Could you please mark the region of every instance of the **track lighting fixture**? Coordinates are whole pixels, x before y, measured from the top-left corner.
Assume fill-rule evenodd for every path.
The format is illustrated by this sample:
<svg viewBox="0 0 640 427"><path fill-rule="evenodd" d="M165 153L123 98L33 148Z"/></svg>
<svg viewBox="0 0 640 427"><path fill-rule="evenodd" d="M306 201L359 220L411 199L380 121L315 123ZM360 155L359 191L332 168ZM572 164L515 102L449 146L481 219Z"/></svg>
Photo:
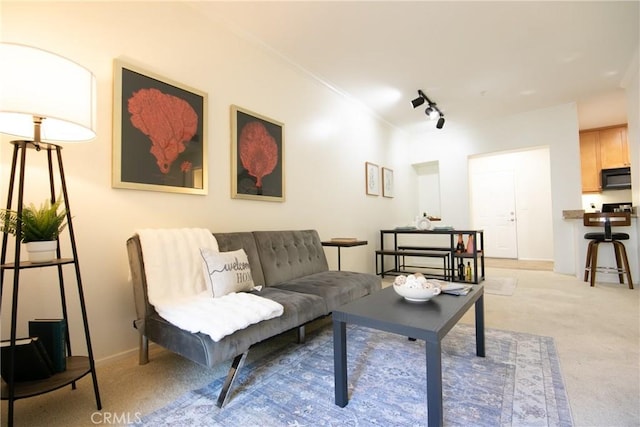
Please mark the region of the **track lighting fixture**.
<svg viewBox="0 0 640 427"><path fill-rule="evenodd" d="M445 121L443 113L438 109L435 102L433 102L424 94L422 90L418 90L418 94L419 96L411 101L411 105L416 108L426 102L428 106L425 110L425 114L432 120L438 119L436 126L439 130L443 127Z"/></svg>
<svg viewBox="0 0 640 427"><path fill-rule="evenodd" d="M413 108L416 108L421 105L425 102L425 99L421 96L411 101Z"/></svg>

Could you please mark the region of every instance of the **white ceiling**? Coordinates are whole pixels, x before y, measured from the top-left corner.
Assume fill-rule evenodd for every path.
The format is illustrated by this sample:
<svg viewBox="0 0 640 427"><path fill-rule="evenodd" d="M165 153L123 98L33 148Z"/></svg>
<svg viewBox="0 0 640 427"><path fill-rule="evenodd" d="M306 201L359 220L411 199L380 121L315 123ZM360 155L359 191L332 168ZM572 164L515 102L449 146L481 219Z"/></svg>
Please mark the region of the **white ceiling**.
<svg viewBox="0 0 640 427"><path fill-rule="evenodd" d="M202 14L216 20L222 20L238 33L263 45L340 92L365 104L384 120L408 131L435 130L435 122L427 120L423 106L413 110L409 103L421 88L441 109L446 119L445 128L470 126L489 119L577 101L581 118L579 127L586 128L626 121L624 91L620 88L626 74L638 57L640 10L638 1L614 2L460 2L402 1L306 2L216 2L190 3ZM595 106L607 105L608 118L600 117Z"/></svg>

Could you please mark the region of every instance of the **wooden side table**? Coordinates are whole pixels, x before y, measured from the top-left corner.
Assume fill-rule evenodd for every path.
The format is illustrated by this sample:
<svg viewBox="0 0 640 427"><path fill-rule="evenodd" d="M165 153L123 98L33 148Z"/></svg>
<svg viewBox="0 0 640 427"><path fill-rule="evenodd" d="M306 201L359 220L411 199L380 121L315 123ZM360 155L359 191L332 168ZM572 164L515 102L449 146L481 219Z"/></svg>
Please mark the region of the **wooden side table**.
<svg viewBox="0 0 640 427"><path fill-rule="evenodd" d="M332 240L328 241L321 241L322 246L337 247L338 253L338 270L341 270L341 248L346 247L350 247L367 245L369 241L355 240Z"/></svg>

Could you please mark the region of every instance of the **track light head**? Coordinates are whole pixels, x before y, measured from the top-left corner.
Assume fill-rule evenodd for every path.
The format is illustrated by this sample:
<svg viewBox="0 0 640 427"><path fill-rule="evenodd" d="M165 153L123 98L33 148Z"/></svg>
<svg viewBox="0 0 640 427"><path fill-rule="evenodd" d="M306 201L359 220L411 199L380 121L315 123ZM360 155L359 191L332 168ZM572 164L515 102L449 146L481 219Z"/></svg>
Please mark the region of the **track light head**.
<svg viewBox="0 0 640 427"><path fill-rule="evenodd" d="M413 108L416 108L421 105L425 102L425 99L421 96L411 101Z"/></svg>
<svg viewBox="0 0 640 427"><path fill-rule="evenodd" d="M444 117L442 113L440 113L440 116L437 122L436 127L438 129L442 129L442 128L444 125L445 121Z"/></svg>
<svg viewBox="0 0 640 427"><path fill-rule="evenodd" d="M441 115L434 104L430 104L425 111L425 113L429 118L433 120L437 118Z"/></svg>

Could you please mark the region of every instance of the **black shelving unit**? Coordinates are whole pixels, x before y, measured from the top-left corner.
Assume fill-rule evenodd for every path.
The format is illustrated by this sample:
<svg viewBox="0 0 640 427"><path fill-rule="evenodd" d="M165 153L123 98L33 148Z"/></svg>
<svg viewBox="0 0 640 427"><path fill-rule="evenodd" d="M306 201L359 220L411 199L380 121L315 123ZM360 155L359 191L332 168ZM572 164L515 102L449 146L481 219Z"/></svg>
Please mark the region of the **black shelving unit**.
<svg viewBox="0 0 640 427"><path fill-rule="evenodd" d="M15 400L31 397L50 392L69 385L75 390L75 382L88 374L92 377L97 409L102 409L87 318L86 309L71 215L61 154L62 149L59 145L29 141L12 141L14 148L6 209L15 209L20 215L24 204L23 196L24 190L26 157L28 151L47 155L51 202L55 201L54 152L57 161L58 175L67 212L67 230L70 238L72 258L62 258L59 241L56 250L57 258L51 262L35 263L20 261L21 243L19 238L15 238L15 251L14 262L7 262L8 234L3 233L2 252L0 263L0 295L4 296L5 273L13 272L13 283L11 305L11 323L9 361L10 373L9 378L3 378L1 389L1 398L8 401L8 411L7 418L9 427L13 425L14 405ZM20 271L28 268L52 268L57 270L61 303L62 315L66 322L67 369L44 380L15 382L13 377L18 307L18 296L20 281ZM74 266L88 356L72 356L63 270L67 266ZM18 180L17 191L17 207L13 208L13 198L17 175ZM19 223L17 236L20 236L21 227Z"/></svg>
<svg viewBox="0 0 640 427"><path fill-rule="evenodd" d="M458 230L450 229L420 230L412 228L400 228L394 229L380 230L380 249L375 251L376 257L376 274L383 276L388 275L411 274L426 269L432 270L424 275L449 281L469 283L459 279L457 275L457 267L459 261L472 263L472 283L477 284L485 280L484 249L484 230ZM398 238L403 235L424 236L448 236L449 245L431 246L409 246L398 243ZM442 267L409 266L404 261L404 257L427 258L445 260ZM473 236L474 246L473 251L460 253L456 251L456 242L454 238L458 235L466 236L467 242L469 237ZM391 235L393 239L392 248L385 249L385 237ZM385 269L385 257L393 257L392 267Z"/></svg>

